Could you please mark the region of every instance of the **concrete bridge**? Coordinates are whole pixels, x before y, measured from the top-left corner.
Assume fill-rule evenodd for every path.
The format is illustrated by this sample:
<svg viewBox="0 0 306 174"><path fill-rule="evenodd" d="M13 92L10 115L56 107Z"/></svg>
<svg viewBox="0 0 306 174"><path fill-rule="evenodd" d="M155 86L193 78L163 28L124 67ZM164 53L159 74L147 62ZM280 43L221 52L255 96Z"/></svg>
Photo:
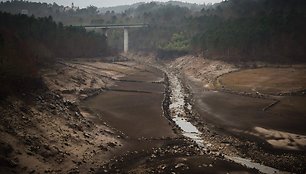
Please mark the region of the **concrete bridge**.
<svg viewBox="0 0 306 174"><path fill-rule="evenodd" d="M128 42L129 44L128 37L128 29L131 28L141 28L150 26L147 24L125 24L127 25L121 24L109 24L105 25L84 25L80 27L84 27L86 29L102 29L107 37L106 31L110 29L123 29L124 31L124 52L128 52Z"/></svg>

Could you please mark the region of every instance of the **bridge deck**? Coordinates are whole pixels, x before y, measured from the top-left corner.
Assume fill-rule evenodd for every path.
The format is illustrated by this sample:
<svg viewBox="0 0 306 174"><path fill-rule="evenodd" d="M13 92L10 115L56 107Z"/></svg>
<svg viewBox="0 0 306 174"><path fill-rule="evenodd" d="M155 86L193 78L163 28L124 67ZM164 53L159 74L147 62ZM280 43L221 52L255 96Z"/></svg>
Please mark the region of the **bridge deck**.
<svg viewBox="0 0 306 174"><path fill-rule="evenodd" d="M125 25L121 24L110 24L106 25L84 25L79 27L89 28L87 29L98 28L105 29L120 28L138 28L147 27L150 25L146 24L129 24Z"/></svg>

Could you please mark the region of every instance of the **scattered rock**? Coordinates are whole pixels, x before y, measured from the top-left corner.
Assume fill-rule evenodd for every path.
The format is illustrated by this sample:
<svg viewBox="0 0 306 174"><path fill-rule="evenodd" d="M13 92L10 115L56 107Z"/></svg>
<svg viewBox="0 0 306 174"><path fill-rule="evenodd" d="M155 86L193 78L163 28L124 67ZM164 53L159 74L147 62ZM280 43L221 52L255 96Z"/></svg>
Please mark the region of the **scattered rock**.
<svg viewBox="0 0 306 174"><path fill-rule="evenodd" d="M178 168L187 169L189 167L185 164L183 163L179 163L175 165L175 168L178 169Z"/></svg>
<svg viewBox="0 0 306 174"><path fill-rule="evenodd" d="M116 144L112 142L108 142L107 144L108 146L113 148L117 146Z"/></svg>

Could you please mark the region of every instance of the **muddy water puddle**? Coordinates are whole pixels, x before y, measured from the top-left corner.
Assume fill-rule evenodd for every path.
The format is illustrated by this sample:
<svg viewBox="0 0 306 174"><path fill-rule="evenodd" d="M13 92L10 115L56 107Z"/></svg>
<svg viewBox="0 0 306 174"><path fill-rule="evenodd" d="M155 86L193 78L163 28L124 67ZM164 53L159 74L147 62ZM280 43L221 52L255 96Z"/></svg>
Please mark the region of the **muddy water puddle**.
<svg viewBox="0 0 306 174"><path fill-rule="evenodd" d="M206 145L203 144L203 141L201 137L201 132L193 125L190 122L183 118L179 117L173 117L172 119L175 123L182 131L183 136L187 137L191 139L196 142L196 144L204 149L206 149Z"/></svg>
<svg viewBox="0 0 306 174"><path fill-rule="evenodd" d="M173 119L178 126L182 129L183 133L184 136L189 138L193 140L197 144L205 150L208 145L209 147L209 144L206 144L204 143L202 138L201 137L201 132L193 125L185 119L177 117L174 117ZM231 156L225 155L224 158L230 161L232 161L238 164L240 164L247 167L251 169L255 169L261 172L262 173L269 174L271 173L284 174L290 173L288 172L281 171L271 167L263 165L259 163L253 162L253 161L249 159L243 158L236 156ZM234 165L228 162L227 166L227 170L230 168L228 167ZM226 161L223 161L223 165L225 162Z"/></svg>

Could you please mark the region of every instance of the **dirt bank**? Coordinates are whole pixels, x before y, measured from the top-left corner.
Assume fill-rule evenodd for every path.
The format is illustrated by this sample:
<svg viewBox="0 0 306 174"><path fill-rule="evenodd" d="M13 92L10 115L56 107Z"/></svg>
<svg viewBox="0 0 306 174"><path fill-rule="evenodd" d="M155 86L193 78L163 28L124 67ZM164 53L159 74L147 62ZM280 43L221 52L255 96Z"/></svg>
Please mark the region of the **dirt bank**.
<svg viewBox="0 0 306 174"><path fill-rule="evenodd" d="M247 68L241 65L233 65L219 61L213 61L198 57L186 56L177 59L171 62L167 62L168 66L181 78L190 94L189 99L193 106L194 110L197 114L189 115L190 120L202 133L204 142L211 144L210 150L219 152L230 155L236 155L246 157L263 164L287 171L302 173L306 170L304 164L306 160L305 153L305 145L304 138L306 134L303 124L305 121L305 112L303 112L303 107L292 109L301 105L297 104L301 97L299 96L290 98L292 103L285 106L286 97L276 97L269 95L252 92L228 90L226 86L223 89L216 85L216 81L221 75L239 71L241 67ZM264 109L276 100L281 102L273 105L268 110Z"/></svg>
<svg viewBox="0 0 306 174"><path fill-rule="evenodd" d="M133 54L128 54L129 62L125 58L113 59L107 61L82 59L65 62L59 62L53 69L45 69L42 73L47 89L26 94L16 97L10 97L0 103L1 116L0 121L0 150L0 173L159 173L236 173L257 173L255 169L250 169L230 160L228 156L244 157L283 170L300 173L305 173L305 156L301 149L295 152L272 147L276 140L283 143L290 140L289 144L299 148L304 146L298 146L304 130L296 123L293 130L281 124L270 124L265 121L264 117L256 118L263 113L270 115L261 109L270 103L270 98L245 95L235 91L231 92L216 88L216 79L223 74L239 70L238 66L218 61L211 61L200 58L186 56L170 62L158 61L153 55ZM292 113L287 108L277 104L268 112L275 112ZM200 133L195 143L192 128L191 133L184 129L193 124ZM275 137L271 137L272 132Z"/></svg>
<svg viewBox="0 0 306 174"><path fill-rule="evenodd" d="M204 156L200 148L191 141L183 137L178 130L164 115L163 105L165 84L163 73L150 66L142 65L132 61L124 62L105 62L98 60L91 60L81 59L67 62L59 62L53 69L46 69L42 72L45 83L48 89L22 95L22 97L11 97L1 102L0 136L1 135L0 173L126 173L143 173L196 172L200 173L204 170L213 173L218 171L229 172L242 172L253 173L254 171L224 160L217 156ZM79 108L81 102L83 108Z"/></svg>
<svg viewBox="0 0 306 174"><path fill-rule="evenodd" d="M120 133L94 116L80 110L78 106L80 101L88 97L96 95L115 83L119 77L135 72L136 63L130 62L114 63L104 62L98 59L96 60L81 59L67 62L58 62L54 68L43 70L42 75L47 88L30 93L25 93L17 97L12 96L1 102L0 107L0 137L1 135L0 146L1 151L0 158L0 173L93 173L106 161L111 158L111 152L120 148L122 138Z"/></svg>
<svg viewBox="0 0 306 174"><path fill-rule="evenodd" d="M200 173L207 172L211 173L224 172L235 172L256 173L256 170L248 169L240 165L224 159L221 155L216 155L210 154L189 138L184 136L186 132L179 127L172 119L173 115L177 113L184 114L184 102L180 102L181 98L176 101L176 97L170 92L174 90L172 83L166 79L173 79L166 72L165 80L156 83L162 73L155 73L161 71L151 66L163 69L156 64L150 64L145 71L124 77L107 91L97 96L86 100L83 107L88 109L95 113L101 113L100 117L125 135L123 142L122 150L114 153L115 157L109 162L102 166L98 173L169 173L173 172L178 173ZM159 90L160 85L165 85L165 94ZM161 106L162 102L162 98L156 98L153 96L164 96L163 108ZM145 73L151 73L144 76L147 78L142 78ZM171 89L171 91L166 90Z"/></svg>

